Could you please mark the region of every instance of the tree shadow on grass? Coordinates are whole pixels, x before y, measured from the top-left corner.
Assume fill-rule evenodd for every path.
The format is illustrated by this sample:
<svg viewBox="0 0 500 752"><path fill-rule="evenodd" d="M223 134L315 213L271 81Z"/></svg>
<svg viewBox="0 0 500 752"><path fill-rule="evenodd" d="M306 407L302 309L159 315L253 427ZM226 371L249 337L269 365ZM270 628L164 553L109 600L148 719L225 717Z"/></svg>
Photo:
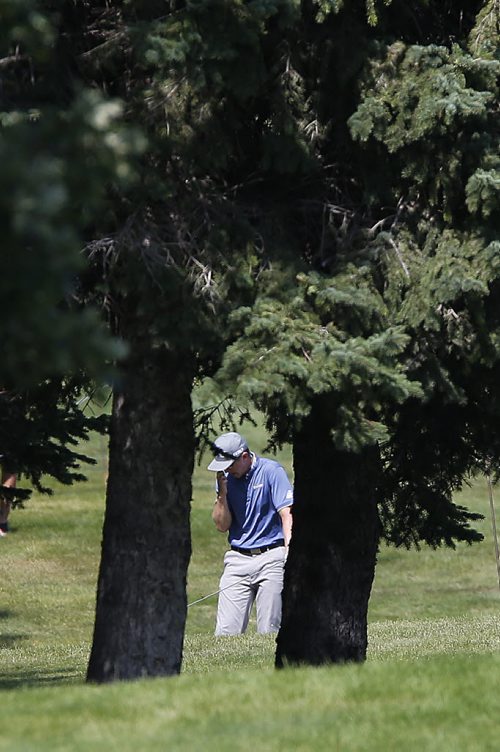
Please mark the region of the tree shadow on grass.
<svg viewBox="0 0 500 752"><path fill-rule="evenodd" d="M38 687L55 686L63 684L84 684L84 679L80 669L69 667L51 670L24 670L0 675L0 691L34 687Z"/></svg>
<svg viewBox="0 0 500 752"><path fill-rule="evenodd" d="M26 640L29 636L22 634L0 634L0 650L5 649L11 649L18 641Z"/></svg>
<svg viewBox="0 0 500 752"><path fill-rule="evenodd" d="M10 670L5 670L5 664L0 670L0 690L18 689L25 687L35 687L73 683L83 683L84 679L82 675L81 665L50 669L44 668L27 669L13 666ZM0 663L4 663L1 659L1 651L13 649L17 643L30 639L28 634L0 634ZM0 609L0 620L8 619L13 615L11 611Z"/></svg>
<svg viewBox="0 0 500 752"><path fill-rule="evenodd" d="M20 633L18 634L4 634L0 633L0 650L11 649L16 643L27 639L28 635ZM0 610L0 620L8 619L13 615L12 612L4 609Z"/></svg>

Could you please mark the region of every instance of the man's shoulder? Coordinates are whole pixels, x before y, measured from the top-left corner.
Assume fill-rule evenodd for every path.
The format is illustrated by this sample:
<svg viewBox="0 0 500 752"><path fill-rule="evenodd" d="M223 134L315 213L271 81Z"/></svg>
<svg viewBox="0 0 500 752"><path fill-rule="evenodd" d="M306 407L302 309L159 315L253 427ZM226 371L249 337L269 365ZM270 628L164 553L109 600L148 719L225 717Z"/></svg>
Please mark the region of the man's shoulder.
<svg viewBox="0 0 500 752"><path fill-rule="evenodd" d="M257 466L261 471L266 472L272 473L284 471L283 466L277 461L269 458L257 457Z"/></svg>

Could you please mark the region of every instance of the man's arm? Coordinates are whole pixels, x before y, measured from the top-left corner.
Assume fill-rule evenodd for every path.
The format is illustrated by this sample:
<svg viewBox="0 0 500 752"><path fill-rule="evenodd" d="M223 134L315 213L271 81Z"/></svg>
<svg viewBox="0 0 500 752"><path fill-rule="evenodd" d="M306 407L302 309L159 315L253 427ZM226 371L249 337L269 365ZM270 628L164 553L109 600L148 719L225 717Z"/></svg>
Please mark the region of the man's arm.
<svg viewBox="0 0 500 752"><path fill-rule="evenodd" d="M291 539L293 522L292 511L292 507L285 507L279 510L279 515L280 515L285 543L285 546L288 547Z"/></svg>
<svg viewBox="0 0 500 752"><path fill-rule="evenodd" d="M1 485L6 488L15 488L16 486L17 475L7 470L3 469L1 473ZM7 523L11 507L10 502L5 499L0 492L0 523L3 524Z"/></svg>
<svg viewBox="0 0 500 752"><path fill-rule="evenodd" d="M218 491L212 514L212 518L217 528L220 532L227 532L231 526L232 520L232 516L227 503L227 479L223 473L217 473Z"/></svg>
<svg viewBox="0 0 500 752"><path fill-rule="evenodd" d="M5 487L12 488L16 486L17 475L14 473L9 471L3 470L1 476L1 485Z"/></svg>

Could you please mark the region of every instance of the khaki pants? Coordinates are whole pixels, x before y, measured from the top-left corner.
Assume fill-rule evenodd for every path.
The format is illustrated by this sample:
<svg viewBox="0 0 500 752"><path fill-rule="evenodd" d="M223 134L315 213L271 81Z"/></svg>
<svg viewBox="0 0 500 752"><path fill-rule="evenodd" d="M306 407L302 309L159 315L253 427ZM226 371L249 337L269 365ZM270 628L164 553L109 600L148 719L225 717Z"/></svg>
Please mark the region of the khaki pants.
<svg viewBox="0 0 500 752"><path fill-rule="evenodd" d="M282 546L254 556L248 556L232 550L227 552L224 557L224 570L219 584L220 588L215 636L226 636L244 633L247 627L253 603L256 602L257 618L257 631L261 633L278 632L281 622L281 599L286 548Z"/></svg>

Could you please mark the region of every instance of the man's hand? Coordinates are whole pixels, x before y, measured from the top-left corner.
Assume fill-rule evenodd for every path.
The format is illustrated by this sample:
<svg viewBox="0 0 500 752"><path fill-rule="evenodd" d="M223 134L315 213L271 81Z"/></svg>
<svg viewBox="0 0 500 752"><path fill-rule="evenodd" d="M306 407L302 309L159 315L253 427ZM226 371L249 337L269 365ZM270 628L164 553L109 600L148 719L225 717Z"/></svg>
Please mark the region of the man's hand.
<svg viewBox="0 0 500 752"><path fill-rule="evenodd" d="M227 498L227 478L224 473L221 471L217 473L217 495L212 514L212 518L217 528L221 532L226 532L228 531L232 521L232 516L228 507Z"/></svg>
<svg viewBox="0 0 500 752"><path fill-rule="evenodd" d="M219 471L217 474L217 478L218 494L221 498L226 499L227 495L227 478L223 471Z"/></svg>

